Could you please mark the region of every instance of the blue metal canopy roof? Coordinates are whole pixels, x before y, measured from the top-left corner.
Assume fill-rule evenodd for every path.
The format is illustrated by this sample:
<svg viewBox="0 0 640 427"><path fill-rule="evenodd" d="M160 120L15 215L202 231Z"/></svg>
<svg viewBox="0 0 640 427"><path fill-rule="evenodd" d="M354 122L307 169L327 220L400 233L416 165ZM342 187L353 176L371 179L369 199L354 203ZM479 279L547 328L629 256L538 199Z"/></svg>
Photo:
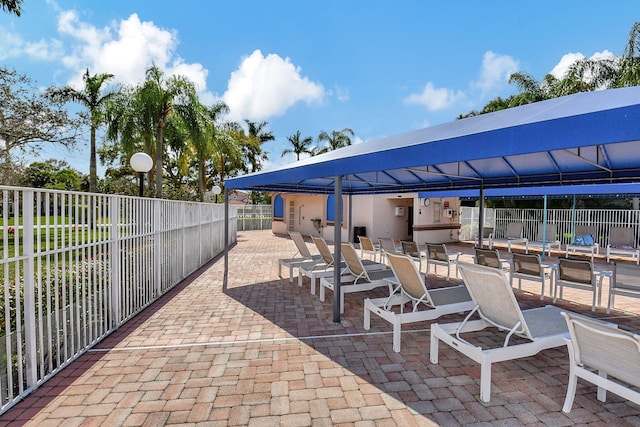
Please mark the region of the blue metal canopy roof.
<svg viewBox="0 0 640 427"><path fill-rule="evenodd" d="M361 194L441 190L560 185L628 182L640 179L640 87L625 88L581 93L464 119L412 132L347 147L295 162L279 168L227 179L226 190L237 189L300 193L333 193L335 177L342 176L342 192L346 194Z"/></svg>

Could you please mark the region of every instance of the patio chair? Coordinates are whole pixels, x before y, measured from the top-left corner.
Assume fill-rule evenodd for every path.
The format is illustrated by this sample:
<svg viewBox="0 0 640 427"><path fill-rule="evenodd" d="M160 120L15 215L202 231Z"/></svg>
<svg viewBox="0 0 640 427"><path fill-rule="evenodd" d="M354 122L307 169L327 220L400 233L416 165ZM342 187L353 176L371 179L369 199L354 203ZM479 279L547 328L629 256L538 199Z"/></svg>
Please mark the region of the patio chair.
<svg viewBox="0 0 640 427"><path fill-rule="evenodd" d="M558 296L563 298L563 289L566 287L581 290L585 290L593 293L592 306L591 311L595 311L596 304L601 305L602 287L602 282L605 276L611 277L612 273L610 271L596 272L591 261L582 259L560 258L558 262L554 283L553 298L554 304Z"/></svg>
<svg viewBox="0 0 640 427"><path fill-rule="evenodd" d="M371 271L367 271L357 253L355 249L351 243L342 243L341 246L342 255L348 268L345 275L341 276L340 296L339 294L341 313L344 313L344 294L347 293L367 291L378 287L385 286L389 287L389 295L393 290L391 284L386 280L395 277L393 271L389 269ZM335 292L334 281L334 277L331 276L327 277L322 277L320 281L320 300L325 301L325 290L328 289Z"/></svg>
<svg viewBox="0 0 640 427"><path fill-rule="evenodd" d="M300 232L290 231L289 234L296 247L296 252L289 258L283 258L278 260L279 269L278 274L279 278L282 279L282 267L284 266L289 268L289 282L293 282L293 271L300 263L307 262L316 262L322 259L320 254L312 255L307 246Z"/></svg>
<svg viewBox="0 0 640 427"><path fill-rule="evenodd" d="M608 315L615 302L615 296L618 295L633 298L640 298L640 268L632 265L619 264L614 262L612 275L610 283L609 290L607 310Z"/></svg>
<svg viewBox="0 0 640 427"><path fill-rule="evenodd" d="M508 223L506 231L504 239L495 238L493 231L489 236L489 249L493 249L494 244L497 243L507 244L508 252L511 252L511 244L524 244L526 253L528 253L528 239L523 236L524 223Z"/></svg>
<svg viewBox="0 0 640 427"><path fill-rule="evenodd" d="M439 342L442 341L454 349L464 354L481 365L480 390L480 399L485 402L490 402L491 380L491 363L532 356L546 349L566 345L564 338L568 331L566 323L562 317L560 308L551 305L525 310L521 310L510 286L505 274L502 270L475 264L459 263L459 271L475 304L475 308L468 314L462 322L443 324L431 324L430 359L432 363L437 364ZM485 344L481 345L473 344L466 340L462 335L494 327L496 334L505 335L503 344L495 348L485 348ZM524 338L523 343L520 339L515 343L510 343L510 339L514 335ZM475 314L480 315L480 320L469 320Z"/></svg>
<svg viewBox="0 0 640 427"><path fill-rule="evenodd" d="M513 283L514 279L518 279L518 289L521 291L522 279L540 282L541 284L540 300L544 300L545 284L546 280L551 281L552 266L547 264L543 264L539 254L526 254L514 253L511 263L510 274L510 284L513 288ZM551 289L551 282L549 287Z"/></svg>
<svg viewBox="0 0 640 427"><path fill-rule="evenodd" d="M310 277L310 294L316 295L316 285L318 280L322 277L332 276L334 267L334 257L326 241L323 238L311 236L322 258L318 261L304 262L297 265L298 271L298 286L302 286L303 282L303 276ZM371 260L362 260L364 266L368 271L381 270L388 268L385 264L375 262ZM344 261L339 264L340 269L344 270L348 267Z"/></svg>
<svg viewBox="0 0 640 427"><path fill-rule="evenodd" d="M384 262L388 264L388 261L386 261L386 253L392 253L397 254L401 252L395 244L394 239L388 238L379 238L380 256L380 262Z"/></svg>
<svg viewBox="0 0 640 427"><path fill-rule="evenodd" d="M437 274L437 265L447 266L447 282L450 278L451 265L457 263L462 252L458 252L455 254L449 254L444 243L437 244L433 243L427 243L427 260L426 273L429 274L430 269L430 265L434 265L434 274ZM458 277L457 270L456 272L456 277Z"/></svg>
<svg viewBox="0 0 640 427"><path fill-rule="evenodd" d="M428 289L422 275L416 267L415 263L406 255L399 255L389 254L388 256L391 267L398 284L388 298L366 299L364 305L364 330L370 330L370 313L376 314L393 325L393 352L399 352L401 345L401 330L402 324L433 320L445 314L462 313L473 309L475 305L472 300L465 286L461 285L434 289ZM412 310L404 313L404 307L409 301L412 305ZM394 306L400 306L400 313L392 311Z"/></svg>
<svg viewBox="0 0 640 427"><path fill-rule="evenodd" d="M372 256L374 262L377 261L378 252L379 252L378 248L372 242L371 238L364 236L358 236L360 244L360 256L363 260L365 254Z"/></svg>
<svg viewBox="0 0 640 427"><path fill-rule="evenodd" d="M544 248L548 256L551 256L551 250L554 249L560 252L561 248L561 242L557 238L557 228L556 224L547 224L543 228L543 224L539 224L536 239L535 241L529 241L527 246L528 250L533 249L537 249L541 251Z"/></svg>
<svg viewBox="0 0 640 427"><path fill-rule="evenodd" d="M640 394L637 390L640 385L640 335L618 329L616 325L599 321L571 313L563 312L570 334L570 339L566 339L569 352L569 377L566 397L562 410L565 414L570 412L572 408L577 386L577 379L581 378L597 386L597 399L602 402L606 402L606 394L607 390L640 406Z"/></svg>
<svg viewBox="0 0 640 427"><path fill-rule="evenodd" d="M409 256L413 260L418 263L418 271L422 272L422 260L427 258L426 253L419 248L416 242L412 241L402 241L401 244L402 249L402 253Z"/></svg>
<svg viewBox="0 0 640 427"><path fill-rule="evenodd" d="M607 262L610 262L611 255L631 256L636 262L636 264L640 264L640 250L636 247L636 243L634 235L634 229L631 227L611 227L609 240L609 244L607 246Z"/></svg>
<svg viewBox="0 0 640 427"><path fill-rule="evenodd" d="M500 258L498 250L494 249L474 248L475 254L474 260L476 264L494 268L502 270L508 270L508 261Z"/></svg>
<svg viewBox="0 0 640 427"><path fill-rule="evenodd" d="M568 257L570 252L574 254L578 252L583 252L590 253L591 259L593 261L595 255L599 254L599 244L596 240L596 226L579 225L575 225L575 235L571 243L566 245L565 250L565 256Z"/></svg>

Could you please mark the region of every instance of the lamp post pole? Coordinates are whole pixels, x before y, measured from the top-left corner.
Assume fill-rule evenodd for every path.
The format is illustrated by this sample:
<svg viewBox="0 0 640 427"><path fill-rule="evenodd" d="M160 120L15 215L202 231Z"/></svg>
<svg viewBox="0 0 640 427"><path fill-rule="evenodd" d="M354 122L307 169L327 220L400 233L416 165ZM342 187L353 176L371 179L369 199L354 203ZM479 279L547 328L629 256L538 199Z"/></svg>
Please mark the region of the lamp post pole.
<svg viewBox="0 0 640 427"><path fill-rule="evenodd" d="M151 170L153 166L153 160L148 154L141 152L132 155L130 160L130 164L133 170L138 173L139 181L139 196L142 197L144 196L144 174Z"/></svg>

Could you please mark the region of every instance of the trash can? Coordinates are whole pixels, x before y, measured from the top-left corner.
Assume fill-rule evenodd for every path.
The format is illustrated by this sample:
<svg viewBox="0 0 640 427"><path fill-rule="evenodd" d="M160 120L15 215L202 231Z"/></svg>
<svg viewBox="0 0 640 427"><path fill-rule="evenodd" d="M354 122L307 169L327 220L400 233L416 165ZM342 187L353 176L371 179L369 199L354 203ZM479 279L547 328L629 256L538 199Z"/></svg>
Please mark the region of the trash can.
<svg viewBox="0 0 640 427"><path fill-rule="evenodd" d="M366 236L366 227L364 226L358 226L354 227L353 239L353 243L359 243L358 235L359 236Z"/></svg>

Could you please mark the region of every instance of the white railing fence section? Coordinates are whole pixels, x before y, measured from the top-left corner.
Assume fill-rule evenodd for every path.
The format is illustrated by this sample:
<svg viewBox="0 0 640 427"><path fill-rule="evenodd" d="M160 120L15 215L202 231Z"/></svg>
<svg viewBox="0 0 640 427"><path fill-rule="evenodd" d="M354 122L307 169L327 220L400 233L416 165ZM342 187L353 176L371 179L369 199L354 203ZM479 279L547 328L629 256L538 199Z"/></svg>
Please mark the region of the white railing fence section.
<svg viewBox="0 0 640 427"><path fill-rule="evenodd" d="M2 288L0 294L0 414L6 410L92 346L196 270L224 250L224 205L185 202L25 188L0 187L0 231ZM237 240L236 208L230 206L229 245Z"/></svg>
<svg viewBox="0 0 640 427"><path fill-rule="evenodd" d="M564 245L572 242L576 225L595 226L596 232L595 241L604 246L608 245L611 227L618 226L631 227L634 231L634 240L638 245L640 237L640 210L602 209L548 209L546 215L546 222L557 226L557 238ZM544 209L531 209L487 208L485 212L484 228L486 235L487 230L491 230L496 238L504 238L508 224L513 222L524 223L523 236L531 240L536 240L539 225L544 221ZM460 216L461 222L460 240L476 240L478 235L478 226L479 208L473 207L462 207Z"/></svg>
<svg viewBox="0 0 640 427"><path fill-rule="evenodd" d="M264 230L268 230L272 228L272 205L242 205L237 207L238 231Z"/></svg>

